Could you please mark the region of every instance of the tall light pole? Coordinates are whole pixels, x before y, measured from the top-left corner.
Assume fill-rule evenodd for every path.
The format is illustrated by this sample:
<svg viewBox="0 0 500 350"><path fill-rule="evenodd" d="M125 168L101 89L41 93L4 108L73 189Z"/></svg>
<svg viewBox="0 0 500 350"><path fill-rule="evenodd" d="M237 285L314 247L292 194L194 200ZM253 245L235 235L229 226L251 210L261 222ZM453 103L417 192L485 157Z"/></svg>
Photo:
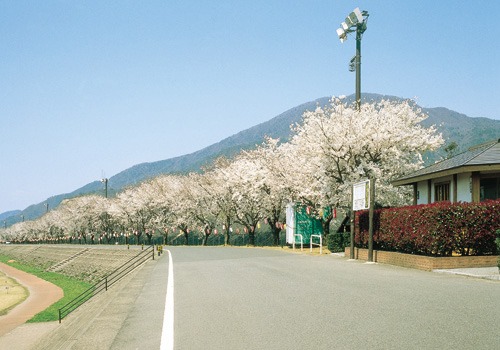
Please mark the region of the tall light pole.
<svg viewBox="0 0 500 350"><path fill-rule="evenodd" d="M44 205L45 205L46 209L46 213L48 213L49 207L49 205L47 201Z"/></svg>
<svg viewBox="0 0 500 350"><path fill-rule="evenodd" d="M105 198L108 198L108 180L107 178L103 178L102 177L101 182L104 183L105 187Z"/></svg>
<svg viewBox="0 0 500 350"><path fill-rule="evenodd" d="M342 43L347 39L347 34L354 32L356 32L356 54L350 63L350 71L356 71L356 104L358 111L360 111L361 101L361 44L362 34L366 31L367 27L366 23L369 15L367 11L362 11L358 8L356 8L346 17L345 22L341 22L341 27L336 31L339 38Z"/></svg>

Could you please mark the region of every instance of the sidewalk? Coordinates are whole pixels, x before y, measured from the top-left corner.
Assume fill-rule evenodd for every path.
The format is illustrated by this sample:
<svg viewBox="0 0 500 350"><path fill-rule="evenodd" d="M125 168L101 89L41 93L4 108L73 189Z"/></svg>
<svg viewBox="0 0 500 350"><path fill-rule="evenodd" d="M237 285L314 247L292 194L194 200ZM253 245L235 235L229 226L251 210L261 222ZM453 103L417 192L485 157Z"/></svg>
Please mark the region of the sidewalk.
<svg viewBox="0 0 500 350"><path fill-rule="evenodd" d="M476 278L486 279L500 281L500 275L498 267L484 267L480 268L469 268L447 269L438 269L432 270L432 272L446 274L450 274L459 275ZM343 252L339 253L331 253L332 256L338 257L345 258L345 254Z"/></svg>
<svg viewBox="0 0 500 350"><path fill-rule="evenodd" d="M159 261L150 260L127 275L106 291L99 294L88 301L69 315L53 330L37 341L30 349L42 350L65 349L92 349L99 350L110 349L116 337L127 318L131 309L142 290L145 281Z"/></svg>
<svg viewBox="0 0 500 350"><path fill-rule="evenodd" d="M164 256L148 261L133 271L107 290L93 298L69 315L53 330L37 341L30 349L43 350L65 349L80 350L92 349L97 350L122 349L154 349L159 348L160 344L166 286L166 276L168 260Z"/></svg>
<svg viewBox="0 0 500 350"><path fill-rule="evenodd" d="M500 281L500 275L498 267L484 267L482 268L471 268L449 269L439 269L433 270L433 272L447 274L452 274L478 278L493 280Z"/></svg>

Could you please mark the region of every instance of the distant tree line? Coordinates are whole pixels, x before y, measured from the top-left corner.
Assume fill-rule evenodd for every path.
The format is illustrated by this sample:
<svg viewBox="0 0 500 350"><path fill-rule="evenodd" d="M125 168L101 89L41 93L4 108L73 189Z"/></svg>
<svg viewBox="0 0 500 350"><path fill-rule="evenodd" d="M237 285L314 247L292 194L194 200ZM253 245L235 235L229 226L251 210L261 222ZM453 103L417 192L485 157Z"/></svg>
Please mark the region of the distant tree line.
<svg viewBox="0 0 500 350"><path fill-rule="evenodd" d="M323 220L324 235L328 233L333 213L327 216L319 215L323 208L349 208L352 183L371 177L377 178L377 202L387 207L408 204L411 198L408 189L392 186L389 182L423 166L422 153L437 149L444 141L434 127L423 127L420 122L426 118L410 101L365 103L359 111L339 98L333 98L328 106L305 112L301 123L291 126L293 134L288 142L270 138L253 150L241 152L232 159L218 158L200 172L183 175L162 175L120 192L113 198L91 195L64 200L59 207L32 221L26 221L0 230L3 240L22 242L61 242L91 244L100 243L149 243L155 237L162 237L164 242L168 234L185 237L187 243L191 232L202 236L204 245L215 232L224 234L224 243L229 245L234 226L248 235L248 244L255 245L255 233L258 225L268 225L273 244L278 244L280 232L284 228L286 203L299 202L308 206L311 214Z"/></svg>

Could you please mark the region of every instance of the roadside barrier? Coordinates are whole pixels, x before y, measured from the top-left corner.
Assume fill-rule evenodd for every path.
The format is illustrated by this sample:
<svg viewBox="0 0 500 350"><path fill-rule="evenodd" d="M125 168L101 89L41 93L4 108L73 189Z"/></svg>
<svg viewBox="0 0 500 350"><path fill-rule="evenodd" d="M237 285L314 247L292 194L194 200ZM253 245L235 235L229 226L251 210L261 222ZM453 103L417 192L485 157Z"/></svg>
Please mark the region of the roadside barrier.
<svg viewBox="0 0 500 350"><path fill-rule="evenodd" d="M297 237L301 237L300 238L301 251L303 251L303 235L301 234L294 234L294 238ZM294 239L293 244L293 250L295 250L295 239Z"/></svg>
<svg viewBox="0 0 500 350"><path fill-rule="evenodd" d="M123 264L110 274L106 276L100 281L63 306L59 310L59 323L61 323L62 319L94 296L106 290L112 285L136 268L150 259L154 260L154 246L152 245L143 250L138 254Z"/></svg>
<svg viewBox="0 0 500 350"><path fill-rule="evenodd" d="M320 254L322 254L322 236L320 235L311 235L310 238L310 252L312 252L313 246L314 245L318 245L320 248ZM317 243L313 243L313 237L318 237L319 239L319 244Z"/></svg>

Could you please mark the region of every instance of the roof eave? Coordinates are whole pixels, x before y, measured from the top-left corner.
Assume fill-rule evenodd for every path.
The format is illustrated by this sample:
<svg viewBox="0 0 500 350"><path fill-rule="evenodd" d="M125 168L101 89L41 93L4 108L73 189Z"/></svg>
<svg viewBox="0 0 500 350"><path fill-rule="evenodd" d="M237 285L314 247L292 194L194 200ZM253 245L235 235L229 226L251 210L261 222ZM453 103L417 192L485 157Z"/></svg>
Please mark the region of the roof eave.
<svg viewBox="0 0 500 350"><path fill-rule="evenodd" d="M398 186L411 185L418 182L425 181L431 179L448 176L461 173L473 172L490 171L500 171L500 164L487 164L485 165L472 165L462 166L454 168L444 170L437 172L425 174L418 176L411 177L397 180L390 182L394 186Z"/></svg>

